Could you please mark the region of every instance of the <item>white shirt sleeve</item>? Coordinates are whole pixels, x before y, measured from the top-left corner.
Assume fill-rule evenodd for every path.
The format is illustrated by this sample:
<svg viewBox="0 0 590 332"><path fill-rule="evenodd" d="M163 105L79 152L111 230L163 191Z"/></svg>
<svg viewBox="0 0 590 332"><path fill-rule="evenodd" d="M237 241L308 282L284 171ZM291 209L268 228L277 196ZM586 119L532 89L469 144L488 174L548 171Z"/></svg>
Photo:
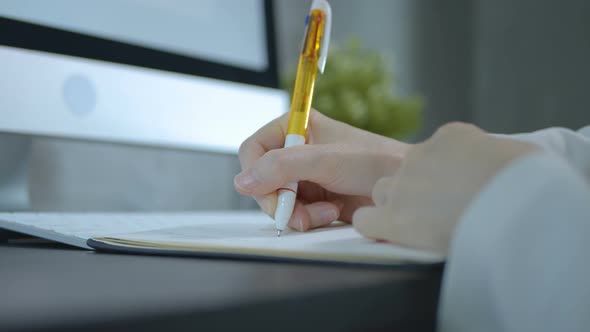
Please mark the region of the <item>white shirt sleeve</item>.
<svg viewBox="0 0 590 332"><path fill-rule="evenodd" d="M533 331L537 332L572 331L589 331L590 321L590 186L580 171L580 166L587 171L588 156L577 156L579 150L572 142L578 140L588 144L579 134L557 131L542 131L522 138L532 139L549 151L522 157L506 167L489 182L466 210L457 227L445 269L439 311L439 330L444 332L483 331ZM565 158L555 158L556 153Z"/></svg>
<svg viewBox="0 0 590 332"><path fill-rule="evenodd" d="M529 133L513 134L509 135L495 134L493 135L501 138L514 139L531 143L540 147L547 152L560 157L564 159L587 178L590 179L590 126L586 126L579 130L575 131L569 129L556 127L544 129Z"/></svg>

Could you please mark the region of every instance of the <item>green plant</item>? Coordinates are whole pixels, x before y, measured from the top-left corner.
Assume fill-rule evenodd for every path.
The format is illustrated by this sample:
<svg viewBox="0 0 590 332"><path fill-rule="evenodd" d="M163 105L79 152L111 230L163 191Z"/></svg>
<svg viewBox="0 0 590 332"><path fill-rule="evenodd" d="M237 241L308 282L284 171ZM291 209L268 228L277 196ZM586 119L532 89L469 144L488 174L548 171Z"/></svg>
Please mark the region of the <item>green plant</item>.
<svg viewBox="0 0 590 332"><path fill-rule="evenodd" d="M313 101L314 108L332 118L381 135L400 139L415 133L421 125L422 117L423 99L417 96L407 97L401 97L394 95L394 76L383 57L378 52L362 48L358 40L350 40L343 48L331 47L324 74L318 76L315 86ZM292 93L295 77L295 68L283 77L282 83L285 89Z"/></svg>

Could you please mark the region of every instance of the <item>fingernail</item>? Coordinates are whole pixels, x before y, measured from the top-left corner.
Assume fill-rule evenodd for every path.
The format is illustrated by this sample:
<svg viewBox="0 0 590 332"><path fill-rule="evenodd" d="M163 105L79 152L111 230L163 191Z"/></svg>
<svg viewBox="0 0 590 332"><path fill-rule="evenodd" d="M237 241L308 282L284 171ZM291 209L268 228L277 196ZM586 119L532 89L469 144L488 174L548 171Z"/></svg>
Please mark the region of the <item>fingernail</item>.
<svg viewBox="0 0 590 332"><path fill-rule="evenodd" d="M236 176L234 180L237 185L238 186L243 189L248 191L252 190L258 186L259 185L259 181L258 180L255 176L252 170L249 169L240 173Z"/></svg>
<svg viewBox="0 0 590 332"><path fill-rule="evenodd" d="M325 209L319 212L319 217L325 222L335 221L339 216L339 214L337 210L335 209Z"/></svg>

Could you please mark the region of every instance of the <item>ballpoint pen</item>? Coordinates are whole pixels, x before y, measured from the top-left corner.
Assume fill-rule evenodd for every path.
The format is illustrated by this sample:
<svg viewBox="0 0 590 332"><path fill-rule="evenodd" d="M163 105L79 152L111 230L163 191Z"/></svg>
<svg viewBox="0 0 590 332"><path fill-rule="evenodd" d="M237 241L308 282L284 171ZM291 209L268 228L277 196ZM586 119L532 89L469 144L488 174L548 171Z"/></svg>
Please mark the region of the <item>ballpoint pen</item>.
<svg viewBox="0 0 590 332"><path fill-rule="evenodd" d="M327 0L314 0L306 20L306 29L298 66L290 111L287 132L284 147L288 147L305 144L306 138L309 114L311 108L314 85L318 70L323 73L328 53L331 25L331 8ZM292 182L278 189L278 197L277 206L274 218L278 237L285 228L292 214L297 194L298 182Z"/></svg>

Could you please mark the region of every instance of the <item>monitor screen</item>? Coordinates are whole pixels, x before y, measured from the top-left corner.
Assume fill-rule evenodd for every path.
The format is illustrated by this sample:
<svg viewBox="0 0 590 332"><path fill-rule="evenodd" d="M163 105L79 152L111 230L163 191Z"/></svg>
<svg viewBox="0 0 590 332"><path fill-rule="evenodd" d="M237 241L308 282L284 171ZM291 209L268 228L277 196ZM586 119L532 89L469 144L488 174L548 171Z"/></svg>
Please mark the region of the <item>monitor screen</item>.
<svg viewBox="0 0 590 332"><path fill-rule="evenodd" d="M277 89L277 73L271 0L111 0L97 1L55 0L50 2L29 0L5 0L0 3L0 61L4 64L0 69L0 107L6 114L0 122L0 131L182 147L227 152L236 152L240 142L260 126L286 111L286 95Z"/></svg>
<svg viewBox="0 0 590 332"><path fill-rule="evenodd" d="M1 9L0 14L13 19L126 43L170 52L258 71L265 71L268 67L264 7L263 1L257 0L201 0L197 1L183 0L115 0L93 1L61 0L44 1L28 0L7 0Z"/></svg>

